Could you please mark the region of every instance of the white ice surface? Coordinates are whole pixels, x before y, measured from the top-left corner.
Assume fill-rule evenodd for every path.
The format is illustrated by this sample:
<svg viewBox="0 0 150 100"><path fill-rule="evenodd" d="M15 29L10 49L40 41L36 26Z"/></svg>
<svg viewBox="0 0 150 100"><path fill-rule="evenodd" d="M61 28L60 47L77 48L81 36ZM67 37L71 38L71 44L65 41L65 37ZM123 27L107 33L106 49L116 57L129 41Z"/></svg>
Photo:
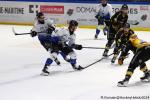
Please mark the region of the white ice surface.
<svg viewBox="0 0 150 100"><path fill-rule="evenodd" d="M108 59L103 60L88 68L82 71L74 72L70 64L64 61L59 54L58 58L61 62L61 66L57 66L54 62L49 69L51 74L48 76L40 76L41 70L43 67L46 59L49 55L45 50L40 44L37 37L33 38L28 35L22 36L15 36L12 32L12 27L14 27L17 32L29 32L32 27L26 26L0 25L0 100L109 100L100 98L103 96L111 97L114 96L150 96L150 83L144 83L140 82L140 77L144 74L137 68L134 74L129 83L129 86L124 88L117 87L117 82L123 79L127 68L130 61L133 55L131 53L128 59L125 61L123 66L117 65L117 61L113 66L110 62L111 58L110 56ZM106 43L106 37L101 33L98 40L94 40L95 29L78 29L76 33L77 35L77 43L84 45L82 46L104 47ZM101 58L103 50L97 49L84 49L76 51L78 58L78 63L85 66ZM150 36L150 32L136 32L140 38L149 41ZM150 63L146 62L149 69ZM111 49L109 53L113 53ZM116 98L112 100L117 100ZM123 98L119 100L124 100ZM138 100L137 98L133 100Z"/></svg>

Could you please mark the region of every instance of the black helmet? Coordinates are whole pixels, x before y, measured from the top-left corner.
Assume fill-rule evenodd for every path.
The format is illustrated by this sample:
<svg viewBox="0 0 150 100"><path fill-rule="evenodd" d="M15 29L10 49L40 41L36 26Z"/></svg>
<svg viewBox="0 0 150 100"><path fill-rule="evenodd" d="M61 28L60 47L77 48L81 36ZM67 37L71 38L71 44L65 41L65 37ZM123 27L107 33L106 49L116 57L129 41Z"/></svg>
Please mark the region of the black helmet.
<svg viewBox="0 0 150 100"><path fill-rule="evenodd" d="M72 20L69 22L69 26L78 26L78 22L76 20Z"/></svg>
<svg viewBox="0 0 150 100"><path fill-rule="evenodd" d="M130 28L130 24L129 23L125 23L123 26L123 27L128 28Z"/></svg>
<svg viewBox="0 0 150 100"><path fill-rule="evenodd" d="M123 4L121 8L122 9L128 10L128 5L127 4Z"/></svg>
<svg viewBox="0 0 150 100"><path fill-rule="evenodd" d="M41 18L39 17L43 16L45 15L41 12L38 12L36 15L37 18Z"/></svg>

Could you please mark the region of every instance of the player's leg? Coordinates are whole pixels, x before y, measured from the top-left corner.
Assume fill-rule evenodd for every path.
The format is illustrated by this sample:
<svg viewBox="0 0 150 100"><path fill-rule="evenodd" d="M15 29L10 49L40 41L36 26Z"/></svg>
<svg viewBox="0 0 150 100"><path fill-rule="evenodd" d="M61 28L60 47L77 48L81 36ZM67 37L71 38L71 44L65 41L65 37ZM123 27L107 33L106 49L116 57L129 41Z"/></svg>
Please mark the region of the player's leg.
<svg viewBox="0 0 150 100"><path fill-rule="evenodd" d="M113 53L114 53L112 60L111 58L111 63L115 63L115 61L117 58L120 52L120 49L122 49L118 46L117 45L114 49Z"/></svg>
<svg viewBox="0 0 150 100"><path fill-rule="evenodd" d="M95 39L97 39L100 32L100 28L103 24L104 26L104 22L101 18L101 20L98 20L98 25L96 29Z"/></svg>
<svg viewBox="0 0 150 100"><path fill-rule="evenodd" d="M96 29L96 33L94 37L96 38L94 39L97 39L100 32L100 25L98 25Z"/></svg>
<svg viewBox="0 0 150 100"><path fill-rule="evenodd" d="M49 54L49 58L47 58L47 59L44 66L42 70L42 75L49 75L48 66L50 66L53 62L54 60L58 66L59 64L60 66L60 63L57 58L57 57L59 50L57 45L53 44L51 44L51 48L48 49Z"/></svg>
<svg viewBox="0 0 150 100"><path fill-rule="evenodd" d="M104 35L110 34L109 33L108 34L109 30L110 21L108 20L103 21L105 22L105 28L104 26L103 31Z"/></svg>
<svg viewBox="0 0 150 100"><path fill-rule="evenodd" d="M103 53L103 56L106 57L107 57L108 53L109 50L114 41L114 39L109 38L109 39L105 47L105 49Z"/></svg>
<svg viewBox="0 0 150 100"><path fill-rule="evenodd" d="M48 71L48 67L52 64L55 59L56 57L57 59L57 53L55 52L51 53L50 52L50 57L48 58L47 59L43 68L42 71L41 75L47 76L47 74L48 76L50 72Z"/></svg>
<svg viewBox="0 0 150 100"><path fill-rule="evenodd" d="M63 48L61 48L61 50L65 55L69 55L70 57L70 61L69 59L71 66L72 64L73 69L78 70L84 69L79 65L78 65L76 61L77 59L75 51L73 51L73 49L71 47L67 46Z"/></svg>
<svg viewBox="0 0 150 100"><path fill-rule="evenodd" d="M85 68L81 67L82 66L77 64L77 59L75 51L72 51L74 52L70 52L68 55L70 56L70 64L72 65L73 69L77 70L81 70Z"/></svg>
<svg viewBox="0 0 150 100"><path fill-rule="evenodd" d="M150 81L150 69L149 71L145 63L147 61L150 59L150 46L148 46L141 49L142 52L140 56L142 57L139 59L140 64L141 62L140 66L140 70L144 72L144 76L142 77L141 78L142 81Z"/></svg>
<svg viewBox="0 0 150 100"><path fill-rule="evenodd" d="M138 67L140 64L139 60L141 57L141 51L138 51L134 56L131 61L128 68L124 79L123 80L118 82L118 86L121 87L126 87L129 81L132 76L133 73L137 66Z"/></svg>
<svg viewBox="0 0 150 100"><path fill-rule="evenodd" d="M70 58L68 58L66 54L62 52L60 52L61 55L65 61L70 62Z"/></svg>
<svg viewBox="0 0 150 100"><path fill-rule="evenodd" d="M108 41L106 44L105 49L103 53L103 56L106 57L107 57L108 53L109 50L114 41L116 32L112 27L111 25L109 28L109 33L107 37Z"/></svg>
<svg viewBox="0 0 150 100"><path fill-rule="evenodd" d="M140 65L140 69L144 74L144 76L140 78L142 82L143 81L150 81L150 69L149 71L145 63L144 63Z"/></svg>

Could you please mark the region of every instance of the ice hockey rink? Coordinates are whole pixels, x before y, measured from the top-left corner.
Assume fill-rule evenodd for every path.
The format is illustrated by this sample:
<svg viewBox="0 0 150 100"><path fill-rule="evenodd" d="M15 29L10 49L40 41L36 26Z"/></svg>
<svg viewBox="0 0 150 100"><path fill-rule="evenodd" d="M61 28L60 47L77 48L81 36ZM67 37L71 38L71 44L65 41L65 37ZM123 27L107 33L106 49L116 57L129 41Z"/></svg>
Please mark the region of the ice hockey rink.
<svg viewBox="0 0 150 100"><path fill-rule="evenodd" d="M4 25L0 25L0 100L141 100L140 97L144 100L150 100L150 83L144 83L140 81L140 77L144 74L137 68L130 81L128 87L117 87L117 82L123 79L130 61L133 55L131 51L129 57L124 61L124 65L121 66L117 65L117 60L114 65L110 63L112 56L97 63L93 65L88 68L81 71L74 71L69 63L65 62L59 54L58 58L61 62L61 65L59 66L54 63L49 67L50 75L48 76L41 76L40 74L46 60L49 55L45 50L40 44L37 37L33 38L29 35L15 36L12 31L13 26L17 32L29 32L32 27L30 26L22 26ZM101 33L98 39L94 40L95 29L77 29L76 34L77 34L77 38L76 42L84 46L97 47L104 47L106 43L106 37ZM77 55L78 59L78 63L82 65L83 67L94 62L102 57L103 50L99 49L87 49L83 48L82 50L76 50ZM137 31L136 34L142 39L148 41L150 36L150 32ZM150 69L150 60L147 63L148 68ZM131 99L125 99L125 97L131 97ZM110 50L109 54L113 52Z"/></svg>

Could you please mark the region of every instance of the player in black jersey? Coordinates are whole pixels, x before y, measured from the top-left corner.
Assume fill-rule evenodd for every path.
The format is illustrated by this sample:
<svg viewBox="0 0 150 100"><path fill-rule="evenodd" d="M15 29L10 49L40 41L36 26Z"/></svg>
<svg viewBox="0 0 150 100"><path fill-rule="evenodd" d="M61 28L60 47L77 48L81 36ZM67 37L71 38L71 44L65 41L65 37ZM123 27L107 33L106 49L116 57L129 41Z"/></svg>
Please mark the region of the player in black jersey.
<svg viewBox="0 0 150 100"><path fill-rule="evenodd" d="M136 34L134 34L130 36L130 43L133 48L135 48L135 53L129 65L124 79L123 80L118 82L118 86L121 87L126 87L131 77L134 72L135 69L139 66L140 66L140 70L144 73L144 76L140 78L143 81L150 81L150 70L148 70L148 69L145 62L149 60L150 58L150 42L147 42L142 40L138 38Z"/></svg>
<svg viewBox="0 0 150 100"><path fill-rule="evenodd" d="M120 28L116 35L115 39L116 47L114 49L114 53L113 51L114 55L111 61L113 63L114 63L116 59L120 52L120 51L124 51L124 49L125 49L127 44L129 40L129 38L133 33L134 35L134 32L131 28L130 30L130 25L130 24L128 23L124 24L125 25L121 28Z"/></svg>
<svg viewBox="0 0 150 100"><path fill-rule="evenodd" d="M111 17L109 29L109 34L107 35L108 37L107 36L108 40L108 43L107 41L106 45L103 55L105 58L107 55L109 50L115 39L115 36L119 29L124 26L125 23L127 23L128 17L128 6L125 4L123 4L120 11L117 12Z"/></svg>

